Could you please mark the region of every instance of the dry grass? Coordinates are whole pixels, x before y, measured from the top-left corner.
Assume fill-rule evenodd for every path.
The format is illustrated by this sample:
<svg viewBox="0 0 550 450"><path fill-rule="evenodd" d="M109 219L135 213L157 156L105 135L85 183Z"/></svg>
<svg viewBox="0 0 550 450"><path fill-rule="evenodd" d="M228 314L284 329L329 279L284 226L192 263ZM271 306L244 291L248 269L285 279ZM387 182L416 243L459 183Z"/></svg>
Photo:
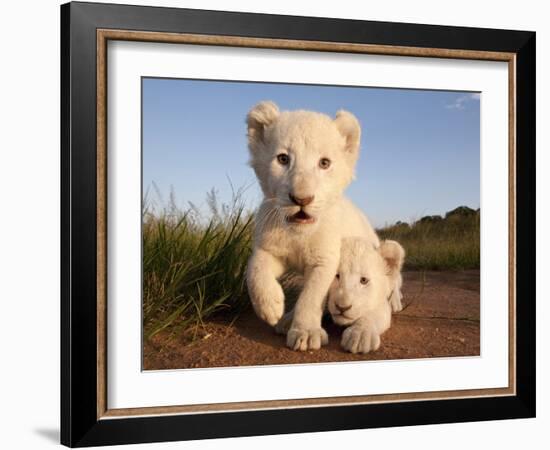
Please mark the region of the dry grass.
<svg viewBox="0 0 550 450"><path fill-rule="evenodd" d="M382 239L393 239L402 244L407 253L405 264L405 270L451 270L480 269L480 218L479 213L467 216L453 215L442 220L430 221L417 221L411 225L405 224L397 224L377 231Z"/></svg>

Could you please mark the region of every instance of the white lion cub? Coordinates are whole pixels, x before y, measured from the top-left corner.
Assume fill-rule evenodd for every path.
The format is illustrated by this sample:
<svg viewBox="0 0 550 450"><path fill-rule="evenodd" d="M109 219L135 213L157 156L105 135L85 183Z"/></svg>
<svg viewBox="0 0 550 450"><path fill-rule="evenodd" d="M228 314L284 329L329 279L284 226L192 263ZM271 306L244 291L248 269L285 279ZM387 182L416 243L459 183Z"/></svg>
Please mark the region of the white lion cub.
<svg viewBox="0 0 550 450"><path fill-rule="evenodd" d="M377 248L380 240L364 214L342 194L353 178L355 165L359 155L361 129L358 120L349 112L339 111L334 119L324 114L308 111L281 111L273 102L260 102L247 115L248 146L250 151L250 163L256 174L264 196L256 217L253 251L247 267L247 285L251 301L258 316L274 327L284 316L285 298L279 279L287 270L304 274L304 285L295 306L287 336L287 345L294 350L318 349L329 340L321 324L326 295L338 267L341 238L348 236L360 236Z"/></svg>
<svg viewBox="0 0 550 450"><path fill-rule="evenodd" d="M395 241L384 241L379 248L375 248L370 242L360 238L344 238L342 241L340 262L338 272L329 290L328 299L328 309L335 323L348 327L343 333L341 343L343 348L353 353L367 353L378 349L380 345L380 335L390 327L392 310L392 306L389 300L393 292L401 282L401 270L405 255L404 249Z"/></svg>

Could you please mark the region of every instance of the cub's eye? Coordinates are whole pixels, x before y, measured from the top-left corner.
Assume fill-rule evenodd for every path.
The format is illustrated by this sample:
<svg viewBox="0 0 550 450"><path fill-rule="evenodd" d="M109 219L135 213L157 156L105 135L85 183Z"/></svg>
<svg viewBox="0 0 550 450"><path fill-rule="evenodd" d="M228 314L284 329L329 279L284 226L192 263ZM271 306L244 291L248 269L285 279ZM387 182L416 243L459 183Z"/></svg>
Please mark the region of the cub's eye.
<svg viewBox="0 0 550 450"><path fill-rule="evenodd" d="M319 161L319 166L321 169L325 169L325 170L329 168L331 164L331 160L327 158L321 158Z"/></svg>
<svg viewBox="0 0 550 450"><path fill-rule="evenodd" d="M340 274L337 273L336 275L336 279L339 280L340 278Z"/></svg>
<svg viewBox="0 0 550 450"><path fill-rule="evenodd" d="M369 281L366 277L361 277L360 279L360 283L364 285L366 285L370 282Z"/></svg>
<svg viewBox="0 0 550 450"><path fill-rule="evenodd" d="M288 154L282 153L278 155L277 156L277 161L282 165L288 165L290 159Z"/></svg>

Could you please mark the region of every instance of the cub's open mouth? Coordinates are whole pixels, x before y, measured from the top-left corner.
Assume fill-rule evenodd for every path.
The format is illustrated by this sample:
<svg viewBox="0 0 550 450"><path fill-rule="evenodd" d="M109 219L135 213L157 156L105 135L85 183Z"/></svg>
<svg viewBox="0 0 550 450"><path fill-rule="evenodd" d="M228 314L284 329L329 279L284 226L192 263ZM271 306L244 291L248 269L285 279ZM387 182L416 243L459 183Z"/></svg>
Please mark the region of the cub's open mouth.
<svg viewBox="0 0 550 450"><path fill-rule="evenodd" d="M315 222L315 218L314 218L302 210L301 210L296 213L288 217L287 216L287 221L291 223L304 224L311 224Z"/></svg>

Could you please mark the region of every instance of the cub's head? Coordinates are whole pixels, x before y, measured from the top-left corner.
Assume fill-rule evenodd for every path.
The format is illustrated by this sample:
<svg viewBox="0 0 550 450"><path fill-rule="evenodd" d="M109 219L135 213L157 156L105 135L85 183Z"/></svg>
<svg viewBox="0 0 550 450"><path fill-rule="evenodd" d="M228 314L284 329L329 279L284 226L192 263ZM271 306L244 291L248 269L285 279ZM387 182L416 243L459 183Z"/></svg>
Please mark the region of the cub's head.
<svg viewBox="0 0 550 450"><path fill-rule="evenodd" d="M328 309L335 323L346 326L351 324L361 317L367 315L369 311L377 307L383 302L387 302L393 288L392 280L395 274L401 270L406 253L399 243L390 240L384 241L378 249L374 248L372 244L361 238L344 238L342 241L340 262L338 272L329 290L328 297Z"/></svg>
<svg viewBox="0 0 550 450"><path fill-rule="evenodd" d="M335 120L326 115L309 111L280 111L273 102L265 101L253 107L247 115L248 143L250 154L250 164L255 172L267 202L271 203L272 208L277 210L285 223L291 226L308 227L315 223L324 209L336 201L353 178L355 164L359 155L360 126L355 116L345 111L338 111Z"/></svg>

